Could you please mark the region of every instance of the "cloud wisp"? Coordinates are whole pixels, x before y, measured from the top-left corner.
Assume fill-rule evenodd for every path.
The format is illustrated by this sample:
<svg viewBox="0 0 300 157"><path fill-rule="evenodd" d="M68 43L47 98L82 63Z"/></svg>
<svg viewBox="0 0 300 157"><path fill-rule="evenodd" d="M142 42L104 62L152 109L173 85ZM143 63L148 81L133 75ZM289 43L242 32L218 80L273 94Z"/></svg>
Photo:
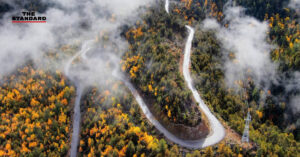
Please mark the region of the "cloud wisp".
<svg viewBox="0 0 300 157"><path fill-rule="evenodd" d="M300 79L300 72L293 72L286 76L278 71L278 64L272 61L270 56L271 52L277 46L272 44L268 40L268 23L264 21L262 22L252 17L245 14L245 9L241 7L233 7L229 4L224 9L224 13L225 17L224 22L226 26L221 25L216 19L208 18L203 21L202 26L204 30L212 30L216 32L216 35L222 45L222 51L224 58L224 70L226 85L230 88L235 89L236 92L240 92L240 86L236 81L243 80L247 80L249 76L254 82L256 86L262 89L266 92L273 86L277 86L283 87L281 93L274 98L279 102L286 102L289 110L292 110L294 116L300 113L299 107ZM296 9L299 9L300 0L292 0L289 6ZM265 98L266 94L261 95L261 99Z"/></svg>
<svg viewBox="0 0 300 157"><path fill-rule="evenodd" d="M250 76L254 79L257 84L266 84L271 81L272 81L276 73L276 67L278 66L271 61L270 53L274 46L270 45L267 41L268 26L266 22L261 22L254 18L244 14L244 9L240 7L228 7L225 11L225 20L227 24L228 22L228 27L223 27L214 19L206 19L203 23L203 29L212 29L216 30L218 39L221 41L223 49L224 56L226 56L224 65L225 75L226 82L229 87L236 87L235 82L239 80L244 80Z"/></svg>
<svg viewBox="0 0 300 157"><path fill-rule="evenodd" d="M83 77L86 82L100 82L107 79L107 74L111 74L111 70L106 68L108 59L116 63L117 67L122 54L127 48L127 41L121 38L120 33L120 27L126 24L133 24L138 18L142 6L151 5L152 0L101 0L103 1L91 0L86 1L78 0L68 0L64 1L54 0L47 1L45 0L41 1L41 5L47 6L44 12L35 14L47 17L47 23L39 24L13 24L10 18L14 15L21 15L21 11L25 11L19 6L22 5L21 0L14 0L12 1L2 1L14 8L4 14L2 19L0 19L0 38L1 42L0 65L0 77L4 76L13 71L18 66L23 64L30 59L34 61L42 62L46 59L45 54L50 50L57 49L66 44L71 45L76 44L80 46L85 40L98 39L86 55L86 60L84 64L79 64L71 68L79 77ZM62 69L66 62L71 56L68 57L57 64L62 66L59 68ZM104 53L107 57L102 57ZM105 34L105 40L102 39ZM58 53L64 53L59 51Z"/></svg>

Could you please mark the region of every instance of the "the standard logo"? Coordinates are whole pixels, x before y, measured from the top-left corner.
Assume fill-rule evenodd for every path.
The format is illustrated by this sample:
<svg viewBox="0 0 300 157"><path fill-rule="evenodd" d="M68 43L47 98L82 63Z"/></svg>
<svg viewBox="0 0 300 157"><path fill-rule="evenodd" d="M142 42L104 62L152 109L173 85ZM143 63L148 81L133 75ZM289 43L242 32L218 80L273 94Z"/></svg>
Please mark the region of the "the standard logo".
<svg viewBox="0 0 300 157"><path fill-rule="evenodd" d="M46 17L44 16L37 16L36 17L35 12L29 11L31 12L24 12L26 11L22 12L22 16L13 16L12 19L12 23L46 23Z"/></svg>

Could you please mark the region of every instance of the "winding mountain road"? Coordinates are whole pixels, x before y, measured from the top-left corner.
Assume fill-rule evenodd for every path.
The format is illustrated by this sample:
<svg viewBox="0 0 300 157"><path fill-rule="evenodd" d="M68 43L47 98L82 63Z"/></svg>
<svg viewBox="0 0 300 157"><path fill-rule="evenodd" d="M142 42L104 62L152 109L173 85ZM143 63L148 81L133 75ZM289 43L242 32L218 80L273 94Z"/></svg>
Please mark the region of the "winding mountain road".
<svg viewBox="0 0 300 157"><path fill-rule="evenodd" d="M129 81L125 79L122 80L125 84L130 90L138 103L143 112L147 118L166 138L175 143L181 146L192 149L197 149L202 148L213 145L219 142L224 138L225 134L225 130L224 128L214 115L211 113L209 109L204 103L196 89L193 87L189 69L191 52L192 41L194 36L194 30L191 26L186 26L189 31L189 35L186 44L184 52L183 74L186 82L189 88L192 92L195 99L206 116L210 124L211 129L210 134L206 137L201 139L195 140L184 140L177 137L166 129L166 128L159 123L150 111L149 109L142 98L137 91Z"/></svg>
<svg viewBox="0 0 300 157"><path fill-rule="evenodd" d="M205 138L205 140L203 144L202 143L202 147L213 145L217 143L223 139L225 135L225 129L217 119L211 112L207 106L201 98L197 90L194 88L192 80L189 69L190 63L191 52L192 42L194 36L194 32L195 32L193 28L189 26L185 26L189 31L189 35L187 41L184 52L184 53L183 74L186 82L188 85L188 87L192 92L194 98L203 112L206 116L210 124L211 130L211 132L209 136Z"/></svg>
<svg viewBox="0 0 300 157"><path fill-rule="evenodd" d="M76 91L76 95L74 107L73 127L72 137L71 146L71 152L70 156L72 157L76 157L77 155L77 150L79 141L80 127L81 114L80 111L80 102L83 90L79 80L77 80L79 76L74 75L70 74L70 69L73 62L76 58L80 56L84 58L86 58L85 54L89 51L91 47L90 45L92 42L92 40L88 40L90 41L87 41L82 45L81 50L77 53L68 61L64 70L66 75L71 81L75 83Z"/></svg>
<svg viewBox="0 0 300 157"><path fill-rule="evenodd" d="M120 78L129 89L132 93L136 100L138 104L147 118L166 138L175 143L181 146L191 149L198 149L213 145L219 142L224 138L225 134L225 129L217 119L211 112L204 102L201 98L199 94L193 85L192 80L189 69L192 43L194 36L194 30L191 26L186 26L189 32L189 33L185 47L184 52L183 73L185 81L192 92L194 98L199 105L202 111L208 119L210 126L210 134L206 137L201 139L195 140L188 140L180 139L170 132L162 125L156 119L150 111L148 107L138 92L126 77L122 77ZM91 47L90 45L91 41L86 41L82 46L81 50L68 61L65 70L66 76L70 78L75 84L77 89L74 110L73 130L71 146L71 157L77 157L77 149L79 140L80 116L80 101L82 93L82 88L80 84L75 75L70 75L70 68L72 63L76 58L80 56L86 59L86 54ZM169 13L169 0L166 0L165 7L167 13Z"/></svg>

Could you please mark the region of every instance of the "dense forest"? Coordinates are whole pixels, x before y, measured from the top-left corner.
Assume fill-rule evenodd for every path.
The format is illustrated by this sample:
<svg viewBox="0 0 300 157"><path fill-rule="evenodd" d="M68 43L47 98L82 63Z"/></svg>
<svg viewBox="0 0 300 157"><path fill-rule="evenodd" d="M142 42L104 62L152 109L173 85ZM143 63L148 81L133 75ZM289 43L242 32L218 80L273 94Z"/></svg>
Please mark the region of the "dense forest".
<svg viewBox="0 0 300 157"><path fill-rule="evenodd" d="M292 96L300 92L296 87L290 91L282 91L283 88L281 84L272 84L265 100L262 103L263 92L263 85L256 86L250 76L247 80L240 80L240 86L245 89L246 96L230 91L225 84L222 66L224 57L221 51L222 46L213 31L199 31L196 33L193 44L192 68L194 75L195 84L201 93L206 101L212 108L217 113L235 130L240 134L243 134L244 124L244 118L248 110L248 103L250 108L250 112L253 118L250 128L250 139L258 145L257 155L276 154L280 156L293 156L295 152L299 152L299 127L297 124L299 113L293 115L291 107L287 106ZM288 8L284 8L280 9L279 5L284 2L280 1L251 3L241 2L235 2L247 8L246 14L252 15L269 23L269 37L272 43L279 46L271 52L272 62L279 63L278 80L283 83L290 77L298 77L292 75L299 70L299 25L297 21L298 16L294 11ZM144 26L136 25L136 28L142 27L140 31L144 38L136 40L146 43L138 43L139 47L135 48L136 42L132 42L130 37L128 42L133 43L132 49L137 55L157 52L143 47L148 44L147 34L150 30L147 25L157 25L162 26L153 34L154 41L160 44L170 40L176 44L187 35L182 33L185 23L196 24L204 19L206 13L215 18L221 23L226 24L222 11L224 3L211 1L200 2L196 1L183 1L184 5L177 5L173 11L171 16L162 13L158 10L153 10L144 21ZM171 68L170 61L164 59L160 63L161 67L158 71ZM138 74L139 78L143 78L146 73L142 67ZM164 56L169 55L169 51L173 50L175 45L165 50ZM159 81L162 81L163 75L157 75ZM180 57L177 57L177 63L180 63ZM164 19L161 25L159 19ZM158 32L159 38L154 36ZM143 67L142 63L136 65ZM290 118L285 118L287 113ZM266 9L260 9L264 7L269 7ZM147 58L144 62L147 64ZM195 12L198 14L190 14ZM137 84L144 84L139 82Z"/></svg>
<svg viewBox="0 0 300 157"><path fill-rule="evenodd" d="M97 36L98 51L108 51L116 56L121 54L118 71L131 82L141 96L156 119L172 133L182 139L199 139L209 135L210 126L205 115L196 102L184 79L182 67L184 55L185 42L188 35L185 25L189 25L196 29L192 44L192 51L190 68L193 79L193 83L204 101L225 127L227 136L217 144L201 149L189 149L176 144L167 138L147 119L133 94L121 79L109 79L99 85L90 85L84 88L83 93L80 99L81 115L78 151L78 156L125 156L185 156L189 157L208 156L234 156L238 157L247 156L300 156L300 113L296 108L300 105L297 101L300 93L300 36L299 13L294 9L289 7L289 0L235 0L231 1L219 0L175 0L170 3L170 11L169 15L164 9L164 0L145 7L134 24L124 24L119 29L121 38L127 42L128 48L123 52L109 51L110 46L115 44L108 31ZM50 62L33 61L29 60L26 64L20 65L13 72L1 77L0 84L0 156L70 156L71 139L74 104L77 89L74 82L69 80L57 63L66 57L76 54L79 48L77 43L72 45L63 45L43 56ZM216 29L205 29L203 24L206 19L216 19L217 25L223 29L229 29L230 25L227 16L228 7L244 7L243 14L267 25L267 33L266 42L272 46L269 53L271 63L276 65L276 71L273 78L268 82L257 82L254 74L249 70L245 70L246 78L235 80L236 89L229 86L226 79L226 62L239 63L233 49L227 53ZM6 2L0 2L0 19L6 12L19 8L25 8L43 13L55 3L38 1L29 1L25 3L15 0L16 5ZM253 116L250 125L250 143L242 143L241 139L245 125L245 118L248 112ZM76 59L72 65L84 64L84 58ZM199 133L195 134L185 134L186 130ZM113 68L107 58L106 67Z"/></svg>
<svg viewBox="0 0 300 157"><path fill-rule="evenodd" d="M183 45L174 41L184 40L185 33L185 28L180 19L174 16L167 16L163 9L153 8L149 14L145 15L145 20L126 32L126 37L131 44L130 49L124 56L122 71L123 70L127 72L134 84L138 85L138 89L149 99L154 101L153 107L155 111L163 111L165 119L173 123L180 123L195 126L201 122L201 115L191 97L191 93L184 84L183 76L180 72L180 59L182 56L182 50L181 48Z"/></svg>
<svg viewBox="0 0 300 157"><path fill-rule="evenodd" d="M30 64L18 69L15 73L13 73L9 76L5 77L1 84L0 92L1 106L0 110L1 114L0 127L1 131L0 144L0 156L63 156L68 153L70 140L71 113L72 103L74 96L75 89L62 74L61 72L56 72L56 73L45 71L41 69L37 69Z"/></svg>

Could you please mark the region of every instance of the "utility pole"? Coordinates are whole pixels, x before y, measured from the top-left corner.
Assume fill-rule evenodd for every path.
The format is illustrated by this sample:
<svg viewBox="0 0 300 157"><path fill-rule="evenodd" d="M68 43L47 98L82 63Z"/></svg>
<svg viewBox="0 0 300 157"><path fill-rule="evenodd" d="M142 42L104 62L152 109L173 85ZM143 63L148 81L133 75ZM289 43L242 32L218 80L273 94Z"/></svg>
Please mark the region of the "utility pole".
<svg viewBox="0 0 300 157"><path fill-rule="evenodd" d="M245 143L249 143L249 125L251 121L251 118L250 111L248 111L247 116L245 120L245 126L242 138L242 143L247 142Z"/></svg>

